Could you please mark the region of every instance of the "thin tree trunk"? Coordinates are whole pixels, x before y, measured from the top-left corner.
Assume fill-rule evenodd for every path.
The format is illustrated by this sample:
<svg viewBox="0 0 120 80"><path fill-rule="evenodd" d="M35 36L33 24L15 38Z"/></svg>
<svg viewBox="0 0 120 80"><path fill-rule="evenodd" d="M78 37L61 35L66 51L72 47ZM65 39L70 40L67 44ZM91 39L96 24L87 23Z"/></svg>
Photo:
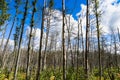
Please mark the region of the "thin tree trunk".
<svg viewBox="0 0 120 80"><path fill-rule="evenodd" d="M78 41L77 46L77 77L76 75L77 79L75 80L78 80L78 76L79 66L79 61L78 63L79 57L79 36L80 38L79 33L79 19L78 22L78 37L77 35L78 40L76 41Z"/></svg>
<svg viewBox="0 0 120 80"><path fill-rule="evenodd" d="M15 68L13 80L18 80L16 79L17 77L18 66L20 58L21 48L22 38L24 30L24 26L27 13L28 0L27 0L25 4L25 11L23 15L23 18L21 28L20 41L19 42L17 54L17 59L15 64Z"/></svg>
<svg viewBox="0 0 120 80"><path fill-rule="evenodd" d="M88 0L86 0L87 2L86 15L86 43L85 56L85 79L88 80L88 52L89 54L88 49L88 35L89 31L88 33L89 29L88 18L88 11L89 9L88 4Z"/></svg>
<svg viewBox="0 0 120 80"><path fill-rule="evenodd" d="M45 69L46 69L46 53L48 41L49 32L50 26L50 16L48 20L47 18L47 28L46 37L45 46L45 50L43 54L42 65L42 70Z"/></svg>
<svg viewBox="0 0 120 80"><path fill-rule="evenodd" d="M44 5L42 9L42 17L41 28L40 39L39 50L38 61L37 72L36 76L36 80L40 80L40 76L41 66L41 60L42 48L42 40L43 36L44 24L44 12L45 4L45 0L43 0L44 4Z"/></svg>
<svg viewBox="0 0 120 80"><path fill-rule="evenodd" d="M15 63L17 55L16 53L18 45L19 34L20 32L20 27L16 27L16 31L14 35L14 46L13 55L14 59L12 63L12 66L13 64L11 71L12 69L12 72L15 67Z"/></svg>
<svg viewBox="0 0 120 80"><path fill-rule="evenodd" d="M97 4L98 6L97 0L95 0L95 11L96 21L97 33L98 44L98 48L99 60L99 80L101 80L102 74L102 67L101 64L102 66L101 61L101 57L100 44L100 38L99 25L98 15Z"/></svg>
<svg viewBox="0 0 120 80"><path fill-rule="evenodd" d="M115 66L117 69L118 65L117 54L117 48L116 41L116 37L113 31L113 35L114 45L114 51L115 55L114 53Z"/></svg>
<svg viewBox="0 0 120 80"><path fill-rule="evenodd" d="M13 20L13 22L8 36L6 43L4 47L4 49L2 53L4 53L3 56L2 62L3 66L2 64L2 69L6 68L5 67L6 61L6 55L7 55L6 51L9 41L13 28L15 23L15 19L17 15L18 14L16 14Z"/></svg>
<svg viewBox="0 0 120 80"><path fill-rule="evenodd" d="M68 44L67 42L68 45L67 52L69 56L69 52L71 56L71 65L74 70L74 65L73 54L71 48L71 37L70 39L71 35L71 31L72 29L70 25L71 21L70 20L70 16L68 17L69 19L69 26L67 26L67 30L68 34L67 32L68 36ZM67 67L67 61L66 63L66 69ZM66 19L66 23L67 23L67 19L65 18ZM67 54L66 53L66 55L67 55Z"/></svg>
<svg viewBox="0 0 120 80"><path fill-rule="evenodd" d="M8 24L6 24L5 27L5 29L2 35L3 35L0 46L0 51L2 51L2 48L5 37L5 35L7 28Z"/></svg>
<svg viewBox="0 0 120 80"><path fill-rule="evenodd" d="M53 44L55 44L55 48L54 59L54 73L55 71L57 63L56 56L57 49L56 51L57 47L57 32L56 34L55 37L56 35L55 39L55 43Z"/></svg>
<svg viewBox="0 0 120 80"><path fill-rule="evenodd" d="M82 24L81 23L82 23L81 19L80 21L81 26L80 24L81 28L80 26L81 30L81 37L82 41L81 39L82 45L82 51L83 63L83 67L85 67L85 57L84 48L84 44L83 35Z"/></svg>
<svg viewBox="0 0 120 80"><path fill-rule="evenodd" d="M32 15L30 25L30 31L28 44L27 57L27 65L26 76L26 80L30 80L30 73L29 69L30 65L29 67L30 63L30 59L31 47L32 34L33 30L34 22L34 16L35 12L36 8L35 10L36 0L34 0L33 5Z"/></svg>
<svg viewBox="0 0 120 80"><path fill-rule="evenodd" d="M118 32L118 33L119 43L120 41L120 35L119 28L117 28Z"/></svg>
<svg viewBox="0 0 120 80"><path fill-rule="evenodd" d="M63 59L63 80L66 80L66 58L65 45L65 34L64 36L65 30L65 25L64 21L65 15L65 2L64 4L65 0L62 0L62 20L63 18L62 23L62 47Z"/></svg>

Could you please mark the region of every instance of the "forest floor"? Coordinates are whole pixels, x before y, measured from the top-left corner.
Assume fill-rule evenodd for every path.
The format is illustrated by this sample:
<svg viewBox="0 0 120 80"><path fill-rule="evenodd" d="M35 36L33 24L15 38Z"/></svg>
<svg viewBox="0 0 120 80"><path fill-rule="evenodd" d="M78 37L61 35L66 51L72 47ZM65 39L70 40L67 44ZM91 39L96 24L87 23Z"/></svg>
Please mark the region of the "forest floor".
<svg viewBox="0 0 120 80"><path fill-rule="evenodd" d="M47 69L43 71L41 71L40 80L63 80L62 77L62 69L58 68L56 69L51 68ZM104 69L102 73L102 80L120 80L120 71L119 73L118 69L114 68L108 68L110 69L106 68L108 69ZM85 77L84 73L84 69L80 67L78 71L76 71L76 69L71 68L67 69L67 80L76 80L77 77L77 80L85 80L84 75ZM13 78L13 76L14 72L9 72L6 70L1 70L0 73L0 80L12 80ZM99 73L98 69L93 69L93 70L89 72L89 80L99 80ZM21 69L21 70L18 71L17 79L20 80L25 80L26 75L25 71ZM30 80L35 80L35 75L36 77L35 72L35 70L31 71L30 72Z"/></svg>

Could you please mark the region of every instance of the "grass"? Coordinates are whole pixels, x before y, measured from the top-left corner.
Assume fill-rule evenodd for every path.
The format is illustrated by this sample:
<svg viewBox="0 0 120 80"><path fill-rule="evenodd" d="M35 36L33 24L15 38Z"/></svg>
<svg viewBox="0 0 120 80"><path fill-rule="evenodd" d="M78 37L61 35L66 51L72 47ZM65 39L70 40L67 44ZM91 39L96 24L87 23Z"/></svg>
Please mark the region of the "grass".
<svg viewBox="0 0 120 80"><path fill-rule="evenodd" d="M62 69L57 68L57 69L54 70L53 68L48 68L50 69L47 69L43 71L41 71L40 80L62 80ZM76 72L76 69L70 68L67 69L67 80L76 80L77 77L76 76L78 73L78 80L85 80L84 75L85 77L84 73L84 69L80 67L78 72L77 70ZM108 69L104 69L102 76L102 80L112 80L109 78L112 78L113 76L114 80L120 80L120 72L115 68L110 68ZM7 70L0 70L0 80L12 80L13 78L13 74L14 74L13 72L9 72L8 74ZM89 80L99 80L99 74L98 69L93 69L92 72L89 72ZM17 77L18 80L25 80L26 74L25 72L19 71ZM35 71L34 71L32 72L31 73L30 80L35 80Z"/></svg>

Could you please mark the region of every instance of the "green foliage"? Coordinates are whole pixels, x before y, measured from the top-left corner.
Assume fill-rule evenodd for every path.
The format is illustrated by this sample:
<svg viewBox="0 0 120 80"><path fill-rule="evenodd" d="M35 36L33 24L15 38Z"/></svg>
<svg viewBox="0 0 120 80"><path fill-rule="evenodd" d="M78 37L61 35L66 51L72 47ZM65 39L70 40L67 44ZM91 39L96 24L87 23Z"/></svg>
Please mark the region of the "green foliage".
<svg viewBox="0 0 120 80"><path fill-rule="evenodd" d="M1 0L0 5L0 26L4 24L5 22L9 17L10 16L7 12L7 4L5 0Z"/></svg>
<svg viewBox="0 0 120 80"><path fill-rule="evenodd" d="M76 73L75 73L73 68L69 68L67 74L67 80L74 80L76 76Z"/></svg>
<svg viewBox="0 0 120 80"><path fill-rule="evenodd" d="M5 76L5 73L4 75L0 69L0 80L4 80Z"/></svg>
<svg viewBox="0 0 120 80"><path fill-rule="evenodd" d="M40 78L40 80L63 80L62 78L63 76L62 71L63 70L59 68L53 69L55 68L49 68L43 71L41 71ZM76 75L78 71L78 78L77 80L85 80L84 75L85 77L84 72L84 70L81 66L77 72L76 69L77 68L68 68L67 71L67 80L76 80L77 77ZM120 80L120 73L119 73L117 68L110 68L108 69L109 68L103 70L102 80L110 80L109 74L113 74L115 78L115 80ZM8 73L7 69L3 69L5 70L0 70L0 80L4 80L6 77L8 80L12 80L13 78L13 74L14 74L13 72L9 73ZM89 80L99 80L99 76L98 72L99 73L98 69L93 69L92 72L89 73ZM24 70L20 70L18 73L17 78L19 80L25 80L26 74L25 72L21 72ZM35 80L36 74L35 76L35 72L34 69L31 73L30 80ZM110 73L108 71L109 69Z"/></svg>
<svg viewBox="0 0 120 80"><path fill-rule="evenodd" d="M18 78L17 76L18 80L25 80L26 74L24 73L18 73Z"/></svg>
<svg viewBox="0 0 120 80"><path fill-rule="evenodd" d="M5 76L5 74L0 74L0 80L4 80Z"/></svg>
<svg viewBox="0 0 120 80"><path fill-rule="evenodd" d="M62 80L62 70L58 69L54 70L55 69L51 68L49 69L48 69L44 71L41 72L41 76L40 80L50 80L51 76L54 76L56 80Z"/></svg>
<svg viewBox="0 0 120 80"><path fill-rule="evenodd" d="M54 0L50 0L49 5L50 10L52 8L54 4Z"/></svg>
<svg viewBox="0 0 120 80"><path fill-rule="evenodd" d="M18 44L18 40L20 31L20 27L17 26L15 30L14 39L14 43L16 47Z"/></svg>

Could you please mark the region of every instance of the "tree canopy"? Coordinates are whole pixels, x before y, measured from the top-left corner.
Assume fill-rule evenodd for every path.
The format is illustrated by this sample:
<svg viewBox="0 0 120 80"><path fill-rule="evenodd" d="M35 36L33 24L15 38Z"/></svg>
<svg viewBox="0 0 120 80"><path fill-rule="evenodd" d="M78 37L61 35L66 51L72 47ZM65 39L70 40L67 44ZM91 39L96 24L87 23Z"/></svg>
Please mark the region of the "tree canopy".
<svg viewBox="0 0 120 80"><path fill-rule="evenodd" d="M3 25L8 18L9 18L9 14L7 12L7 8L8 10L7 5L7 4L5 0L1 0L0 5L0 25Z"/></svg>

